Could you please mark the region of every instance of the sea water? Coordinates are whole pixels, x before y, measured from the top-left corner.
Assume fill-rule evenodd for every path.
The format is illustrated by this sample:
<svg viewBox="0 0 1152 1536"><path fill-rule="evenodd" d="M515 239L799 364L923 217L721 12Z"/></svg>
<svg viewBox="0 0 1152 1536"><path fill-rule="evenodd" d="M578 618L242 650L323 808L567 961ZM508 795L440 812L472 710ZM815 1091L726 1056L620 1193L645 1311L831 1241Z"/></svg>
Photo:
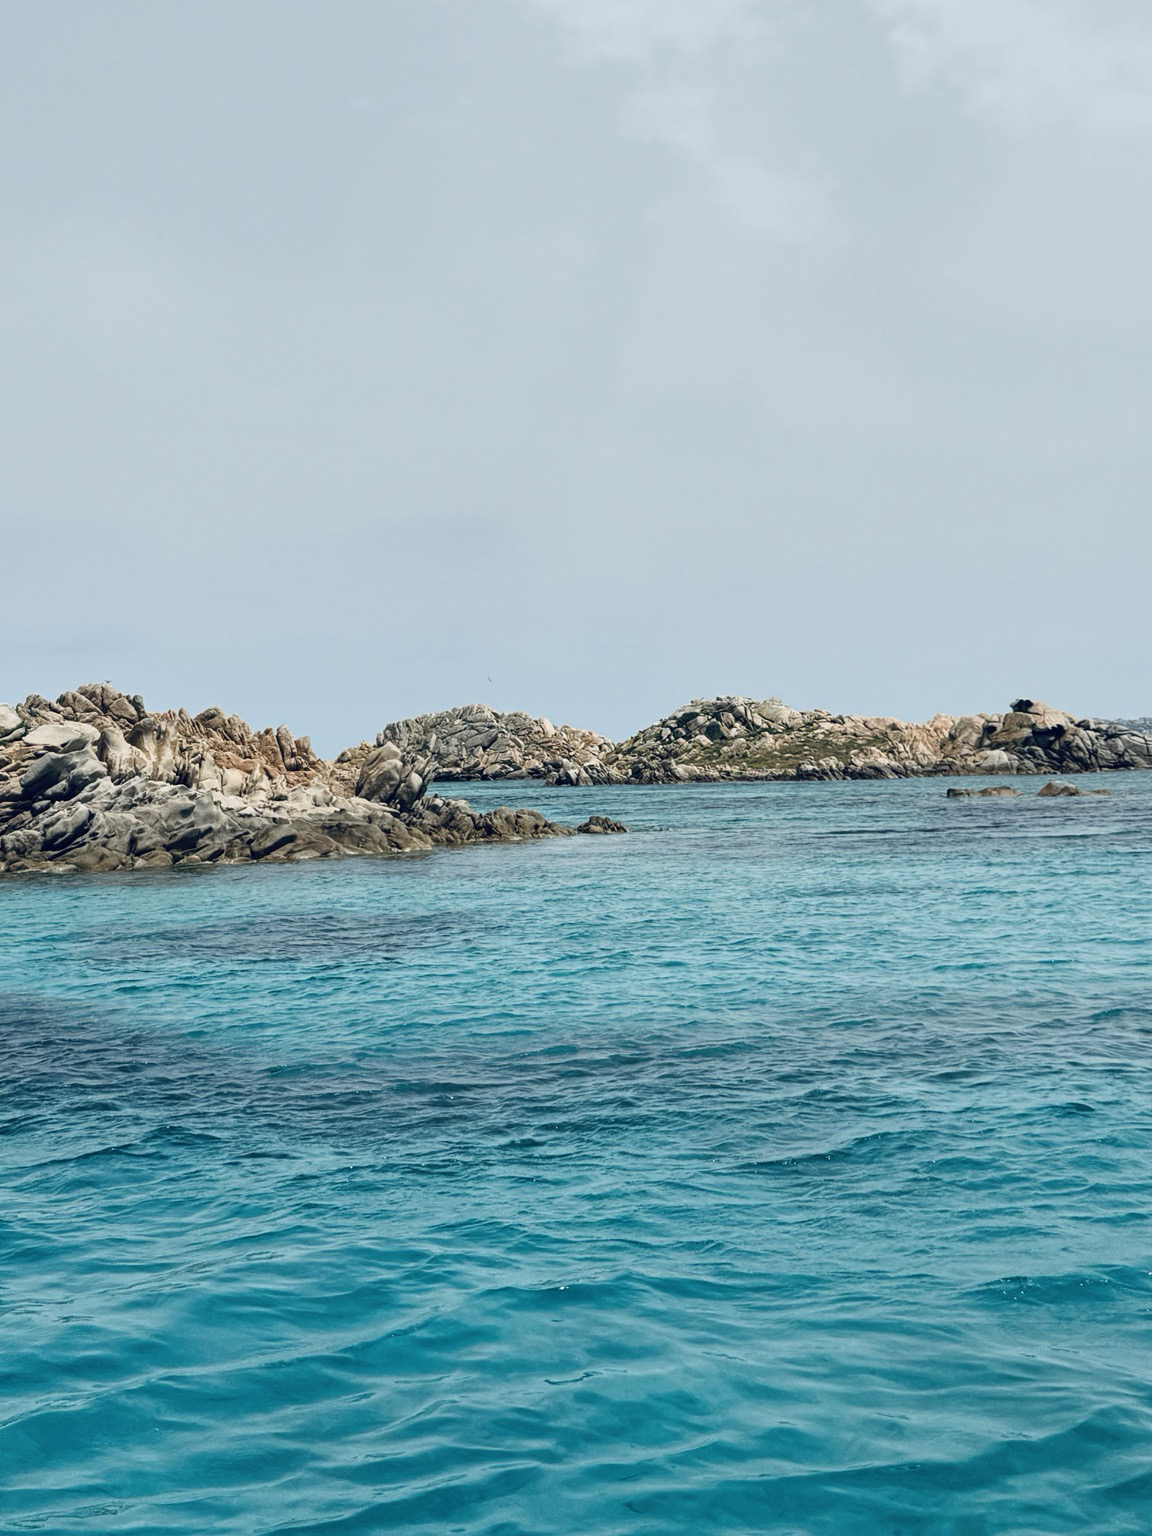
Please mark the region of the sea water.
<svg viewBox="0 0 1152 1536"><path fill-rule="evenodd" d="M0 884L0 1225L0 1530L45 1533L464 1533L469 1536L737 1533L1147 1534L1152 1513L1152 773L1080 780L1107 796L1039 800L1029 779L1019 800L946 800L942 781L569 790L454 786L477 804L526 803L573 823L595 810L627 821L631 834L449 850L413 857L147 875L12 878Z"/></svg>

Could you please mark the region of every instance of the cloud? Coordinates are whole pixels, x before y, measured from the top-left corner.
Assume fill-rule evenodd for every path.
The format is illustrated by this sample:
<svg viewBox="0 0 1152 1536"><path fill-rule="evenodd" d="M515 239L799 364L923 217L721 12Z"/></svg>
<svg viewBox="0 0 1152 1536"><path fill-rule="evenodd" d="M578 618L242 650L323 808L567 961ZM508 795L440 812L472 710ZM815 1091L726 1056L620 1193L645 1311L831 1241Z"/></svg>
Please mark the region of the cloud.
<svg viewBox="0 0 1152 1536"><path fill-rule="evenodd" d="M635 135L682 152L704 173L719 204L747 229L788 244L820 244L834 233L838 224L825 193L810 180L769 164L729 144L717 120L715 93L701 84L670 82L641 89L633 99L625 117L625 127Z"/></svg>
<svg viewBox="0 0 1152 1536"><path fill-rule="evenodd" d="M735 35L748 33L755 26L756 12L764 8L750 0L526 0L531 9L558 23L570 40L581 52L622 61L641 62L660 54L696 55Z"/></svg>
<svg viewBox="0 0 1152 1536"><path fill-rule="evenodd" d="M916 89L941 81L958 91L975 113L1018 130L1067 123L1082 129L1114 133L1145 132L1152 128L1152 12L1142 0L946 0L869 0L872 10L883 21L906 83Z"/></svg>
<svg viewBox="0 0 1152 1536"><path fill-rule="evenodd" d="M678 153L703 175L714 201L747 231L783 244L822 244L838 227L825 191L810 178L778 164L776 154L751 151L725 119L735 92L764 90L775 38L770 23L784 19L792 9L791 0L524 0L533 11L556 24L580 65L610 62L631 71L621 116L621 130L632 139L658 144Z"/></svg>

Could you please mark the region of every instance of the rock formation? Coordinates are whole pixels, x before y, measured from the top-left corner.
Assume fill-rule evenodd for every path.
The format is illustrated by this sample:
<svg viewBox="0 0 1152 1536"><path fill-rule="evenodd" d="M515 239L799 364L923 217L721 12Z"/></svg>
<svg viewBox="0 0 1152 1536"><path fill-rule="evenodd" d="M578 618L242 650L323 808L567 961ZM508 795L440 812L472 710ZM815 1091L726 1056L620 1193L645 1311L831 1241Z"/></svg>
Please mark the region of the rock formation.
<svg viewBox="0 0 1152 1536"><path fill-rule="evenodd" d="M593 732L475 705L388 724L376 738L325 762L284 727L256 731L222 710L148 712L140 698L92 683L51 701L34 694L16 707L0 703L0 870L141 868L258 860L296 860L356 853L382 854L470 842L624 830L606 817L591 816L578 828L559 827L533 811L474 811L466 802L429 795L432 780L508 779L572 785L778 780L883 779L921 775L1049 775L1152 767L1152 735L1133 722L1083 719L1022 698L1005 714L938 715L924 724L790 708L777 701L730 696L694 701L618 745ZM1051 787L1049 794L1077 793L1073 787Z"/></svg>
<svg viewBox="0 0 1152 1536"><path fill-rule="evenodd" d="M620 781L620 776L604 768L604 758L614 744L594 732L555 724L520 712L499 713L484 705L475 704L387 724L376 737L377 749L393 743L404 753L434 764L440 780L533 779L549 784L585 785ZM340 757L351 761L370 750L365 743Z"/></svg>
<svg viewBox="0 0 1152 1536"><path fill-rule="evenodd" d="M532 811L475 811L464 802L427 795L435 766L387 739L352 762L329 764L314 755L308 738L294 738L284 727L254 732L240 719L213 708L191 717L185 710L150 713L138 696L125 696L106 684L92 684L52 701L33 694L19 706L0 705L0 871L101 870L391 853L488 840L511 840L572 833Z"/></svg>
<svg viewBox="0 0 1152 1536"><path fill-rule="evenodd" d="M377 743L392 742L444 778L535 778L547 783L590 784L892 778L933 774L1049 774L1152 767L1152 736L1123 723L1081 719L1029 699L1018 699L1006 714L938 715L926 723L910 724L894 718L838 715L819 709L797 711L778 701L729 696L693 701L618 745L591 733L473 706L395 723L381 731ZM342 756L360 761L370 748L364 746Z"/></svg>
<svg viewBox="0 0 1152 1536"><path fill-rule="evenodd" d="M810 779L887 778L934 774L1044 774L1152 767L1152 737L1103 722L1079 718L1028 699L1018 699L1007 713L964 716L937 715L924 724L909 724L890 717L837 716L822 710L794 711L774 700L759 702L737 697L694 702L617 747L607 763L646 783L674 779Z"/></svg>

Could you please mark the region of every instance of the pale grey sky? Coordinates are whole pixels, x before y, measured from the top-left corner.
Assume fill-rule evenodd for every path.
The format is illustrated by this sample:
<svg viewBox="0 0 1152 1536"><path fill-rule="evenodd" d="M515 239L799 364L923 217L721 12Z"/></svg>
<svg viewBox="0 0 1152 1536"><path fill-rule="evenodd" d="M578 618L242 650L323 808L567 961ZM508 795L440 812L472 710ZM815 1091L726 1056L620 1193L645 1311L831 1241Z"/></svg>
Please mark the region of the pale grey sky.
<svg viewBox="0 0 1152 1536"><path fill-rule="evenodd" d="M0 0L0 569L0 699L106 678L161 705L218 703L261 723L283 719L331 751L398 716L478 699L624 735L693 695L733 692L905 717L1002 706L1019 691L1098 715L1152 712L1147 638L1152 454L1152 7L1144 0L205 0Z"/></svg>

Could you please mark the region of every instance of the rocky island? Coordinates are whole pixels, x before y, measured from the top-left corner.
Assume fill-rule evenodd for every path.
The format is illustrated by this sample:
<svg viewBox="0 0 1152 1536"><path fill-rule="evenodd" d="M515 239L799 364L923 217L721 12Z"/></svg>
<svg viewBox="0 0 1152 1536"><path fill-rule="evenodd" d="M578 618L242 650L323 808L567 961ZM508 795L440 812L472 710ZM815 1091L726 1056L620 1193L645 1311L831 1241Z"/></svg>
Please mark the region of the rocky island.
<svg viewBox="0 0 1152 1536"><path fill-rule="evenodd" d="M139 696L128 696L105 684L90 684L50 701L34 693L18 706L0 705L0 872L135 869L408 852L449 845L625 830L604 817L592 817L580 828L558 826L532 810L475 811L464 801L427 794L436 767L428 756L406 751L391 740L332 764L314 755L308 738L295 738L283 727L254 731L238 717L213 708L192 716L184 710L150 713Z"/></svg>
<svg viewBox="0 0 1152 1536"><path fill-rule="evenodd" d="M1081 718L1026 698L1016 700L1007 712L960 716L938 714L925 723L791 708L777 700L725 696L693 701L622 742L522 714L501 714L477 704L388 724L375 738L378 751L391 742L434 768L440 779L535 779L548 784L612 784L786 780L880 779L927 775L1052 774L1152 767L1152 737L1140 721L1103 721ZM365 743L352 754L371 750Z"/></svg>
<svg viewBox="0 0 1152 1536"><path fill-rule="evenodd" d="M123 694L108 684L88 684L51 701L33 693L18 706L0 705L0 873L40 870L111 870L408 852L448 845L625 830L607 817L591 816L578 828L559 826L532 810L474 810L466 801L429 794L432 781L506 780L577 786L780 780L887 779L926 775L1053 775L1152 767L1152 739L1145 722L1084 719L1023 697L1002 714L938 715L923 723L791 708L778 700L727 696L693 701L620 743L590 731L477 704L389 723L374 738L325 761L285 728L257 730L219 709L150 712L138 695Z"/></svg>

